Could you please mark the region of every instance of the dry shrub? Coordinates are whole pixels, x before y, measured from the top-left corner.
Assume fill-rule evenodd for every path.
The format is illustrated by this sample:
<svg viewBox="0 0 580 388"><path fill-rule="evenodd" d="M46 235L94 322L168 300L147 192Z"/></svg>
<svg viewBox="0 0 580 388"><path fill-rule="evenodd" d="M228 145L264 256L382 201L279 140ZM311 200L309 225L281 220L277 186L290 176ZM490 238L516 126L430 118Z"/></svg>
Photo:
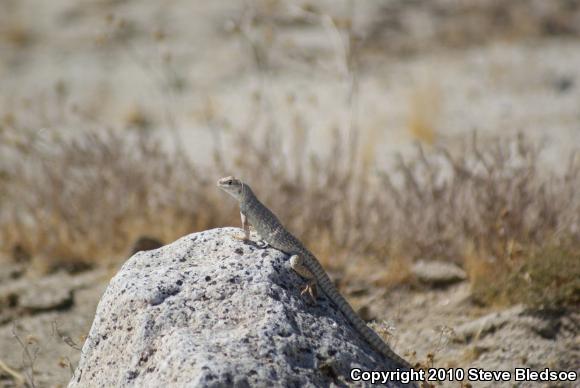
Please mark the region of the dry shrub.
<svg viewBox="0 0 580 388"><path fill-rule="evenodd" d="M393 177L384 175L384 182L390 190L389 195L398 203L391 216L392 230L397 237L399 249L412 257L441 258L458 261L466 267L472 284L475 300L485 304L493 303L508 304L521 302L536 306L547 304L553 306L576 303L578 287L578 250L580 246L580 198L577 194L580 189L580 160L573 155L561 175L542 169L540 158L541 148L528 141L521 134L512 141L496 139L482 145L474 135L469 145L464 144L462 153L453 156L447 149L437 149L427 156L420 146L416 157L407 162L400 160L398 170L403 174L402 186L393 184Z"/></svg>
<svg viewBox="0 0 580 388"><path fill-rule="evenodd" d="M233 139L233 145L229 146L231 158L220 160L219 164L224 165L227 171L234 171L250 183L262 201L275 211L292 232L296 233L309 247L318 252L329 255L347 251L351 255L375 251L378 227L373 221L378 219L372 215L378 211L372 203L379 193L370 186L371 172L367 163L361 163L362 157L357 151L356 140L352 139L336 130L332 136L332 144L329 151L325 155L308 153L308 134L303 132L295 133L295 138L286 142L282 140L285 136L273 127L263 132L257 133L244 132ZM377 229L367 234L376 225Z"/></svg>
<svg viewBox="0 0 580 388"><path fill-rule="evenodd" d="M504 305L518 303L523 303L531 307L554 310L567 306L577 306L580 302L580 250L569 242L553 242L546 246L535 249L525 258L520 259L493 263L483 258L472 258L468 267L472 276L472 283L473 297L476 302L483 304L495 304Z"/></svg>
<svg viewBox="0 0 580 388"><path fill-rule="evenodd" d="M393 288L402 285L416 284L416 279L411 270L411 264L407 257L394 256L386 263L384 272L381 273L381 275L377 280L376 284L388 288Z"/></svg>
<svg viewBox="0 0 580 388"><path fill-rule="evenodd" d="M522 246L544 245L545 241L557 235L574 235L580 222L580 199L575 194L580 186L579 160L572 158L563 176L541 170L539 157L540 148L519 135L515 140L495 139L486 144L481 143L474 134L470 143L465 142L459 155L453 155L446 148L438 148L427 155L422 147L418 147L416 155L407 162L400 157L395 174L382 173L382 188L396 204L390 217L391 231L398 241L401 249L413 257L459 259L471 243L476 251L485 252L498 259L508 258Z"/></svg>
<svg viewBox="0 0 580 388"><path fill-rule="evenodd" d="M283 142L281 135L271 128L252 141L252 134L241 135L228 150L234 150L232 171L236 171L250 182L267 205L276 211L289 228L294 232L326 262L336 264L334 257L347 258L339 265L353 265L357 258L386 260L389 269L401 274L402 279L386 277L385 282L395 285L412 278L407 275L410 261L417 258L450 260L466 266L476 290L479 284L502 288L501 274L511 274L518 271L528 258L534 251L564 238L573 246L580 246L577 230L580 224L580 198L576 195L580 187L579 160L573 157L562 175L541 169L541 147L529 141L521 134L513 139L493 139L484 143L475 136L465 140L460 152L452 153L446 148L426 150L418 144L415 154L405 159L400 156L393 170L371 171L356 148L356 144L338 133L333 136L333 147L326 156L309 156L300 151L306 148L307 140Z"/></svg>
<svg viewBox="0 0 580 388"><path fill-rule="evenodd" d="M387 282L393 286L412 279L407 270L413 259L446 259L466 265L477 294L478 285L502 287L500 274L517 274L525 265L529 274L545 273L548 278L559 275L534 267L533 253L564 240L574 250L579 246L580 198L576 195L580 187L579 160L572 158L565 172L560 175L540 169L540 149L520 135L516 139L481 141L474 135L457 154L443 148L426 150L418 144L416 153L405 159L400 157L393 169L376 171L355 137L335 132L329 152L321 154L308 151L308 132L296 130L289 142L275 126L262 130L237 132L227 141L227 153L217 149L213 167L197 168L183 155L163 149L157 141L142 132L85 132L70 136L42 137L3 132L1 145L0 178L5 182L0 191L0 234L4 248L21 247L35 257L44 257L53 267L82 262L93 262L124 253L136 238L147 235L169 242L186 233L215 226L240 225L235 203L215 189L215 180L221 175L235 174L249 182L262 200L277 213L290 230L300 237L328 266L337 269L364 263L384 266L392 258L397 258L385 268L401 274ZM562 252L561 260L552 259L555 265L569 266L567 250ZM480 299L486 303L503 295L499 292Z"/></svg>
<svg viewBox="0 0 580 388"><path fill-rule="evenodd" d="M61 136L54 133L48 136L22 132L3 135L0 165L4 182L1 192L2 205L0 209L0 236L4 250L19 246L34 257L44 261L41 265L49 268L102 261L125 252L130 244L141 235L152 235L164 241L170 241L190 231L206 227L213 213L201 192L206 185L188 160L182 156L164 151L158 142L142 134L104 130L99 132L86 132L69 136Z"/></svg>
<svg viewBox="0 0 580 388"><path fill-rule="evenodd" d="M580 247L563 243L557 244L553 243L534 252L528 259L523 261L520 266L509 274L508 281L503 292L509 303L520 302L536 307L549 308L559 308L566 305L575 306L580 306Z"/></svg>
<svg viewBox="0 0 580 388"><path fill-rule="evenodd" d="M302 155L299 151L285 150L279 135L273 131L261 134L260 140L252 141L249 135L241 136L229 150L234 150L234 169L249 181L268 205L277 211L283 220L306 241L316 246L321 243L340 251L382 257L396 254L407 258L444 259L460 262L468 245L497 259L509 258L524 247L539 246L559 235L575 236L580 220L580 200L576 194L580 187L579 160L572 158L563 176L541 170L539 157L541 149L520 135L514 140L494 139L484 145L474 136L463 144L462 151L455 155L445 148L434 149L428 153L418 144L416 153L406 160L400 156L393 170L371 171L356 152L356 144L337 133L331 150L325 157ZM307 140L296 142L296 149L305 149Z"/></svg>

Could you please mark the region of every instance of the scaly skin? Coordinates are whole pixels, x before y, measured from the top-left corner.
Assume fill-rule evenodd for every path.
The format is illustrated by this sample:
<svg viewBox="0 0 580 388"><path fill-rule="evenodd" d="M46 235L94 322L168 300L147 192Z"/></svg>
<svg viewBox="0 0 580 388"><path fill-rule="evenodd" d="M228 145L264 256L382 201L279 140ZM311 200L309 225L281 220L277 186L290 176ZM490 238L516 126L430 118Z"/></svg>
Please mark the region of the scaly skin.
<svg viewBox="0 0 580 388"><path fill-rule="evenodd" d="M252 225L263 240L267 242L270 246L291 256L290 262L293 269L300 275L310 281L302 292L308 292L312 298L316 298L316 286L321 289L324 293L339 309L365 340L376 350L391 360L407 369L412 367L409 363L392 351L388 345L371 329L364 322L340 294L314 255L307 250L298 239L285 229L275 215L264 205L258 199L248 185L233 177L226 177L218 180L218 187L238 200L242 217L242 224L245 234L244 238L249 239L249 226Z"/></svg>

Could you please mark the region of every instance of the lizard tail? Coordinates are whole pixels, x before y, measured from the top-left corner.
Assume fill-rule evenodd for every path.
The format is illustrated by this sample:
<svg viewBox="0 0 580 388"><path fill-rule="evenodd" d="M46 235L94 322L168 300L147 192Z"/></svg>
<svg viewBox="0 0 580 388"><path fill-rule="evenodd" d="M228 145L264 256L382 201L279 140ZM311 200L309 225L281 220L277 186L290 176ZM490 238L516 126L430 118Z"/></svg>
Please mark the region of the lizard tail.
<svg viewBox="0 0 580 388"><path fill-rule="evenodd" d="M330 279L324 270L316 260L310 260L313 265L311 270L315 275L318 281L320 287L330 300L334 302L347 319L357 330L361 335L375 350L379 352L387 358L406 369L411 369L412 365L395 353L382 339L379 335L370 328L367 325L352 308L348 302L341 296L335 288Z"/></svg>

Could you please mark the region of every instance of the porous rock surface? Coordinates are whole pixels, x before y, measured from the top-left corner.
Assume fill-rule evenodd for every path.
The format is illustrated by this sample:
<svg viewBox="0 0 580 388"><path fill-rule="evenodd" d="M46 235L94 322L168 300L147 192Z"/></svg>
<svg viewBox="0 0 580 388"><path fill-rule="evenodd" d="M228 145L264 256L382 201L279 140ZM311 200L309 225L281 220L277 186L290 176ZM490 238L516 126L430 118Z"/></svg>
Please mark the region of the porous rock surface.
<svg viewBox="0 0 580 388"><path fill-rule="evenodd" d="M286 255L271 248L263 248L236 240L232 236L241 232L237 228L223 228L188 235L161 249L138 253L131 257L111 281L100 301L92 327L82 350L82 356L68 387L111 386L159 387L164 386L337 386L352 385L349 374L352 367L367 370L396 370L396 365L371 349L325 296L319 297L317 306L313 306L298 292L304 281L289 268Z"/></svg>

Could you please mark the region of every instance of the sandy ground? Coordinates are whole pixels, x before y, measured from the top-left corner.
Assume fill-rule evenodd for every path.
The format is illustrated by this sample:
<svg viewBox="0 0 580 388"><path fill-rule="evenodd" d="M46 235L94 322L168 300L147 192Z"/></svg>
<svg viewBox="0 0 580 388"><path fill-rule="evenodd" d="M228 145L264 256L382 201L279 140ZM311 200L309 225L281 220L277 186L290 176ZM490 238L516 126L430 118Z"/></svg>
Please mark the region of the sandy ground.
<svg viewBox="0 0 580 388"><path fill-rule="evenodd" d="M348 286L343 291L363 316L377 323L379 330L385 329L391 334L389 341L395 350L413 363L420 363L432 367L466 371L470 368L480 368L486 371L512 371L516 368L544 369L578 371L580 363L580 313L571 311L561 314L539 314L519 306L503 309L478 308L470 300L469 283L462 282L444 288L415 290L401 289L388 292L363 283ZM96 270L73 276L60 273L35 281L25 277L4 282L0 288L0 298L6 301L6 296L17 291L20 283L25 282L28 290L37 295L54 292L54 285L72 296L72 303L63 306L61 298L54 296L18 311L18 318L10 317L14 309L5 307L0 310L0 360L21 373L30 375L30 360L26 354L25 348L34 359L34 383L40 387L66 386L71 375L70 366L75 367L80 357L80 347L90 328L97 304L113 271ZM514 381L507 383L471 381L473 387L514 386ZM0 386L13 387L16 381L0 370ZM459 382L447 380L439 383L447 387L460 387ZM546 384L519 383L515 386L549 386ZM15 333L23 344L22 346L15 337ZM573 386L572 383L557 386Z"/></svg>

